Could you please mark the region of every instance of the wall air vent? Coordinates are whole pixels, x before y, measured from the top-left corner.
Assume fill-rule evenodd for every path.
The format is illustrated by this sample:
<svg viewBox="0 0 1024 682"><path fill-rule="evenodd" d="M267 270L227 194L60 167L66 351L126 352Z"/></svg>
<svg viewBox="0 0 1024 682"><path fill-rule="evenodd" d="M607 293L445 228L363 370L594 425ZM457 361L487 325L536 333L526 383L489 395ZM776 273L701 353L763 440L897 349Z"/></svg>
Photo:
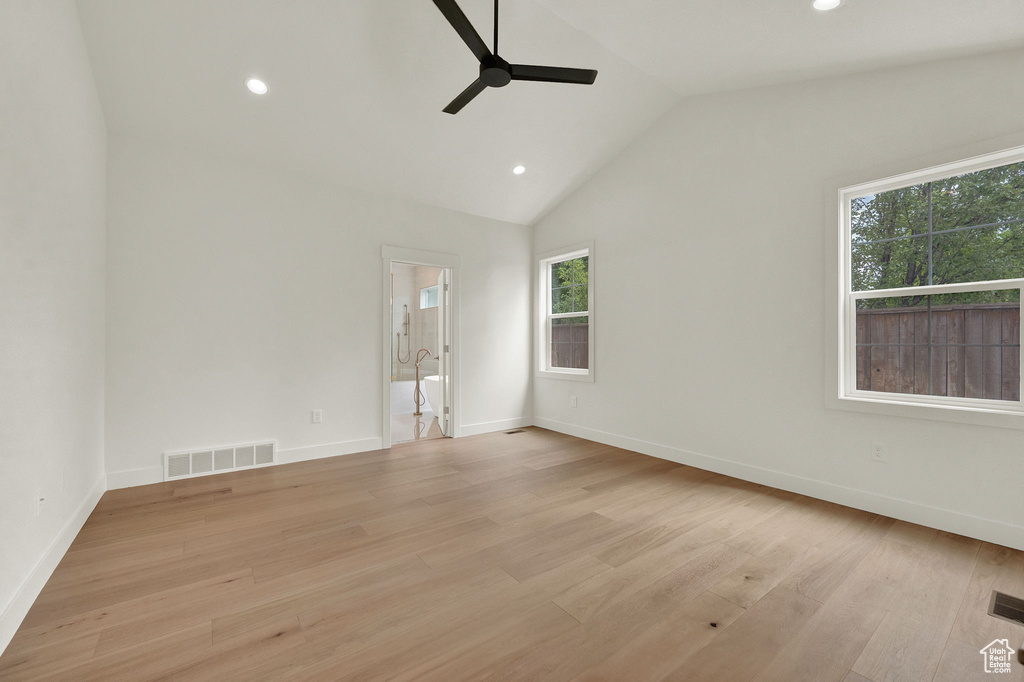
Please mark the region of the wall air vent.
<svg viewBox="0 0 1024 682"><path fill-rule="evenodd" d="M193 451L180 451L164 453L164 480L174 480L265 466L274 464L276 460L276 441L265 441L254 443L197 449Z"/></svg>
<svg viewBox="0 0 1024 682"><path fill-rule="evenodd" d="M1024 600L997 591L993 591L990 602L989 611L989 615L1018 624L1024 625Z"/></svg>

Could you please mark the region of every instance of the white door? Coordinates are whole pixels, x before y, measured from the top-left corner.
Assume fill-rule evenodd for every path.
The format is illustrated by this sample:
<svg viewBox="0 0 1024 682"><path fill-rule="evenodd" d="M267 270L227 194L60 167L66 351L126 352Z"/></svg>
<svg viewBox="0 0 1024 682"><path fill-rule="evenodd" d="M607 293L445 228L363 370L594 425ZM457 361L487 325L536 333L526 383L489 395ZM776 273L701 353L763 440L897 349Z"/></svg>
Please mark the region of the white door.
<svg viewBox="0 0 1024 682"><path fill-rule="evenodd" d="M438 423L443 436L450 436L450 359L451 327L449 311L450 296L449 269L441 269L438 279L438 357L439 361L438 368L440 401L438 419Z"/></svg>

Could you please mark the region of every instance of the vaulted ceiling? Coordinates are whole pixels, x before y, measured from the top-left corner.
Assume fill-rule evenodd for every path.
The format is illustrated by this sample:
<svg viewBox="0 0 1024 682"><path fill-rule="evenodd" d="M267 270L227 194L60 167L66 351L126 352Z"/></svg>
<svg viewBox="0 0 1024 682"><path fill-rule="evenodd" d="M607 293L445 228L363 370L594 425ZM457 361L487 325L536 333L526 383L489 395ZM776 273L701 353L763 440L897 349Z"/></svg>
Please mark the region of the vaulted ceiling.
<svg viewBox="0 0 1024 682"><path fill-rule="evenodd" d="M78 0L81 20L110 132L205 149L333 179L376 193L524 224L534 222L678 102L688 95L794 81L1024 46L1024 3L1019 0L847 0L833 12L817 12L807 0L740 0L712 2L672 0L502 0L500 52L508 61L598 69L594 86L519 82L484 92L455 117L441 109L478 75L475 59L430 0ZM492 0L461 0L460 5L486 41L491 42ZM266 81L271 91L261 98L247 92L243 81L254 74ZM510 168L522 163L527 173L514 177Z"/></svg>

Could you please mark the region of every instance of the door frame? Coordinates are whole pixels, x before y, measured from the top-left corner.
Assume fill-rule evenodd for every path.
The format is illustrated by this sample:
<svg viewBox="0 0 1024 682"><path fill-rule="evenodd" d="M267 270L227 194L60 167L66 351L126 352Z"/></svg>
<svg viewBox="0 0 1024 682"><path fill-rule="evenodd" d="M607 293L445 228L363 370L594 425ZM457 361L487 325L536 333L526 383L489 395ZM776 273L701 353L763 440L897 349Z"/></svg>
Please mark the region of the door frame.
<svg viewBox="0 0 1024 682"><path fill-rule="evenodd" d="M451 437L461 436L460 401L460 362L459 281L460 259L459 255L382 245L382 331L381 335L382 439L382 449L391 448L391 408L390 391L391 385L392 319L391 280L392 262L440 268L449 270L449 302L448 310L451 333L449 344L449 428Z"/></svg>

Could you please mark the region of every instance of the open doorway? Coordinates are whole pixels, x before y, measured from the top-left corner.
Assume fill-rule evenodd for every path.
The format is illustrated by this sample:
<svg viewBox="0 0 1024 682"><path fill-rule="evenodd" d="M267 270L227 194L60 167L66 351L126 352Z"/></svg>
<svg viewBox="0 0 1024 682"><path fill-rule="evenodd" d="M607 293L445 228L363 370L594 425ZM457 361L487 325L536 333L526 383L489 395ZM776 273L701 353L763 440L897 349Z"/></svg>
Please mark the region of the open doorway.
<svg viewBox="0 0 1024 682"><path fill-rule="evenodd" d="M446 431L441 393L441 366L443 353L444 268L398 262L391 262L392 300L391 404L390 430L392 443L443 437Z"/></svg>
<svg viewBox="0 0 1024 682"><path fill-rule="evenodd" d="M454 436L453 366L454 268L446 261L453 257L427 253L385 247L385 314L386 352L384 392L384 448L398 443Z"/></svg>

